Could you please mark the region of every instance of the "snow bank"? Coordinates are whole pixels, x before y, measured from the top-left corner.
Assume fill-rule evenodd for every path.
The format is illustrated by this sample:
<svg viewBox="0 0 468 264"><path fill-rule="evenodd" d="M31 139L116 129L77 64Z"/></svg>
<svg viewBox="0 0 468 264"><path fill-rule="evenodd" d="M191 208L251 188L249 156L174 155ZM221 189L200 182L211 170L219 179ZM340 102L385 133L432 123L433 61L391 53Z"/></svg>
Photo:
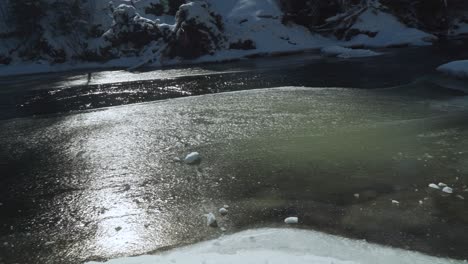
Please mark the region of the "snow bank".
<svg viewBox="0 0 468 264"><path fill-rule="evenodd" d="M366 49L354 49L346 48L339 46L330 46L321 49L321 52L326 55L331 56L335 56L341 58L349 58L366 57L377 56L382 54L377 52L376 52Z"/></svg>
<svg viewBox="0 0 468 264"><path fill-rule="evenodd" d="M89 1L87 8L94 11L90 15L90 23L99 27L105 34L99 38L81 39L87 46L85 57L91 60L95 57L105 60L118 57L116 61L99 64L86 63L74 60L68 55L66 63L54 65L50 62L39 63L22 61L14 54L7 58L11 64L7 66L0 66L0 76L17 74L45 72L84 68L91 68L82 65L97 65L92 67L102 68L115 66L135 68L142 65L154 66L223 61L248 57L254 55L273 55L281 53L321 49L327 54L344 58L374 56L379 54L368 50L346 49L342 47L361 45L368 47L383 47L401 45L428 45L436 37L414 28L409 28L392 15L383 11L381 6L367 8L357 19L351 28L345 27L349 34L347 40L338 40L332 35L321 35L297 24L282 24L284 14L276 0L216 0L194 1L181 6L178 18L166 15L160 16L145 12L149 6L160 1L148 0L133 1L125 0ZM55 47L67 41L49 34L46 40ZM8 53L14 42L0 43L0 55ZM65 54L74 54L69 48ZM167 58L160 54L171 54ZM109 16L112 9L114 14Z"/></svg>
<svg viewBox="0 0 468 264"><path fill-rule="evenodd" d="M300 50L318 48L337 43L334 40L328 39L320 35L312 33L304 27L298 25L290 26L285 25L280 21L283 14L275 0L265 0L261 1L249 0L224 0L222 1L210 1L212 8L224 18L225 22L225 33L228 39L232 42L236 42L240 40L252 40L257 49L255 53L267 53ZM252 53L245 50L244 54ZM229 55L229 50L225 55Z"/></svg>
<svg viewBox="0 0 468 264"><path fill-rule="evenodd" d="M442 65L437 68L438 71L458 78L468 78L468 60L460 60L458 61L453 61L446 64Z"/></svg>
<svg viewBox="0 0 468 264"><path fill-rule="evenodd" d="M360 15L357 22L350 28L361 32L365 32L368 34L359 34L351 39L350 44L355 45L364 45L368 47L382 47L402 45L430 45L432 41L436 40L436 37L415 28L410 28L398 21L396 17L390 14L375 10L371 8Z"/></svg>
<svg viewBox="0 0 468 264"><path fill-rule="evenodd" d="M151 264L155 263L162 264L182 263L231 264L255 264L259 263L280 264L288 263L303 264L376 264L424 264L467 263L462 261L432 257L414 252L371 244L367 242L343 238L318 232L293 229L258 229L241 232L233 235L224 236L218 239L166 252L158 255L116 259L105 262L109 264ZM87 262L90 264L98 262Z"/></svg>

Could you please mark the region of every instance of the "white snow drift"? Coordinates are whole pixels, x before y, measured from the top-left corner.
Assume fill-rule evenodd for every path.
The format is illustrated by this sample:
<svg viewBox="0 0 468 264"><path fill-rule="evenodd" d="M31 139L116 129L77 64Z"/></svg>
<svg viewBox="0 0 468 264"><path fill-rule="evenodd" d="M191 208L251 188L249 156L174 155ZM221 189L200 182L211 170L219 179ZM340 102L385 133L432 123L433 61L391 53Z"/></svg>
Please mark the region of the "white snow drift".
<svg viewBox="0 0 468 264"><path fill-rule="evenodd" d="M461 60L457 61L453 61L442 65L437 68L438 71L446 74L452 76L459 78L468 78L468 60Z"/></svg>
<svg viewBox="0 0 468 264"><path fill-rule="evenodd" d="M242 232L232 235L224 236L218 239L201 243L155 255L115 259L105 262L109 264L171 264L175 263L182 264L204 263L209 264L256 264L260 263L279 264L289 263L300 264L395 264L430 264L467 263L462 261L433 257L415 252L381 246L362 241L348 239L313 231L309 231L293 229L257 229ZM87 262L90 264L98 262Z"/></svg>

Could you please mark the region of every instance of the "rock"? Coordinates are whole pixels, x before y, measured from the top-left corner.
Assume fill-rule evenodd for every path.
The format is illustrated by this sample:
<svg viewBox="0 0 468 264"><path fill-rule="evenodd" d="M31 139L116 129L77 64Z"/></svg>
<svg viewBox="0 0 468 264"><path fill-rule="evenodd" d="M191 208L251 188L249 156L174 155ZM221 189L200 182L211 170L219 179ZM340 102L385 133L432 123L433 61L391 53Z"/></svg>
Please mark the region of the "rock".
<svg viewBox="0 0 468 264"><path fill-rule="evenodd" d="M220 208L219 211L219 213L223 216L227 215L228 214L228 210L227 209L223 207L224 208Z"/></svg>
<svg viewBox="0 0 468 264"><path fill-rule="evenodd" d="M216 218L214 214L213 213L209 213L205 215L207 219L207 226L212 227L216 227L218 226Z"/></svg>
<svg viewBox="0 0 468 264"><path fill-rule="evenodd" d="M452 194L453 193L453 189L449 187L444 187L442 190L442 192L449 193L447 194Z"/></svg>
<svg viewBox="0 0 468 264"><path fill-rule="evenodd" d="M353 196L357 199L359 199L360 195L359 193L355 193Z"/></svg>
<svg viewBox="0 0 468 264"><path fill-rule="evenodd" d="M197 163L201 161L201 157L199 153L197 152L193 152L189 154L185 157L184 162L187 164L193 164Z"/></svg>
<svg viewBox="0 0 468 264"><path fill-rule="evenodd" d="M289 217L285 219L284 218L284 222L287 224L298 224L298 217Z"/></svg>
<svg viewBox="0 0 468 264"><path fill-rule="evenodd" d="M222 227L220 229L222 232L226 232L226 228Z"/></svg>
<svg viewBox="0 0 468 264"><path fill-rule="evenodd" d="M432 183L427 186L434 189L440 190L440 187L437 185L433 183Z"/></svg>
<svg viewBox="0 0 468 264"><path fill-rule="evenodd" d="M119 226L115 228L115 231L120 232L118 231L122 230L122 227Z"/></svg>
<svg viewBox="0 0 468 264"><path fill-rule="evenodd" d="M391 200L392 204L397 205L401 204L396 200Z"/></svg>

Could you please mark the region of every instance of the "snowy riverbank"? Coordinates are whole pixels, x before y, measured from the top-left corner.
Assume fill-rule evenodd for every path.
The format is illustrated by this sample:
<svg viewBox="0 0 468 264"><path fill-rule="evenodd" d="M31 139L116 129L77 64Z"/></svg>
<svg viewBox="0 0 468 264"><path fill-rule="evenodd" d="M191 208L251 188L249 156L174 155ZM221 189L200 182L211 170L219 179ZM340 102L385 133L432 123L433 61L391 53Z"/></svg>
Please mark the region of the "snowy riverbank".
<svg viewBox="0 0 468 264"><path fill-rule="evenodd" d="M465 263L457 260L432 257L420 253L376 245L362 240L354 240L312 231L292 229L254 229L223 237L213 240L155 255L149 255L130 258L123 258L111 260L105 263L112 264L145 264L198 263L215 264L262 263L277 264L289 263L302 264L324 264L328 263L343 264L393 264L397 263L404 264L421 264L432 263L436 264ZM96 264L99 262L89 262L86 264Z"/></svg>
<svg viewBox="0 0 468 264"><path fill-rule="evenodd" d="M404 24L396 17L390 13L377 1L372 1L367 6L327 19L327 23L338 23L337 30L342 26L337 21L344 16L352 17L354 22L346 29L345 38L340 38L333 34L322 34L298 24L283 22L284 12L276 1L231 0L221 1L197 1L181 6L179 14L175 17L146 14L146 10L150 1L140 1L131 6L127 0L113 1L117 7L110 19L97 18L108 16L105 5L96 7L93 16L106 32L100 37L92 39L82 39L87 48L84 52L90 56L99 57L100 62L95 62L73 59L76 47L46 33L46 41L55 50L62 50L65 56L59 64L49 55L41 55L45 59L24 61L16 52L9 54L11 61L8 65L0 66L0 76L7 76L23 74L65 71L81 69L112 68L136 69L145 66L154 67L172 65L211 62L219 62L256 56L263 56L312 50L327 49L364 47L368 48L416 45L428 45L437 40L435 36ZM345 54L340 56L346 58L379 55L371 51L346 50ZM8 47L14 47L17 39L4 40L0 53L6 53ZM161 38L157 41L149 41L138 48L140 38Z"/></svg>

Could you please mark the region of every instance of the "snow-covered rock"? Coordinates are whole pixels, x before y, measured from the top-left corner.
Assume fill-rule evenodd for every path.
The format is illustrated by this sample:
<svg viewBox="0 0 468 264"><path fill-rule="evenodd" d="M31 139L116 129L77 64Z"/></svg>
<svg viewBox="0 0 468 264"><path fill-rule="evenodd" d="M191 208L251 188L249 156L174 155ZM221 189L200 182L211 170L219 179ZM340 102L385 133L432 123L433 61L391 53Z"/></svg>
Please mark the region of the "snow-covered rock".
<svg viewBox="0 0 468 264"><path fill-rule="evenodd" d="M208 54L213 55L216 51L225 47L225 39L223 33L224 29L223 18L212 10L207 2L201 1L191 2L180 6L179 10L176 15L176 26L175 26L173 39L169 44L169 56L174 57L181 57L187 59L193 59Z"/></svg>
<svg viewBox="0 0 468 264"><path fill-rule="evenodd" d="M454 77L461 78L468 78L468 60L460 60L458 61L453 61L442 65L437 68L438 71Z"/></svg>
<svg viewBox="0 0 468 264"><path fill-rule="evenodd" d="M104 262L108 264L171 264L175 263L182 264L202 263L213 264L237 264L241 263L250 264L262 263L277 264L291 263L298 264L395 264L426 264L430 263L445 264L461 264L465 261L429 256L417 252L383 246L370 243L363 240L353 240L314 231L290 229L280 229L265 228L244 231L236 234L222 236L221 238L167 251L159 254L115 259ZM85 264L96 264L99 262L89 262Z"/></svg>
<svg viewBox="0 0 468 264"><path fill-rule="evenodd" d="M284 222L287 224L298 224L298 217L288 217L284 219Z"/></svg>
<svg viewBox="0 0 468 264"><path fill-rule="evenodd" d="M366 49L354 49L346 48L339 46L327 46L329 47L322 48L321 51L324 54L329 56L333 56L341 58L349 58L368 57L381 55L381 53L376 52Z"/></svg>
<svg viewBox="0 0 468 264"><path fill-rule="evenodd" d="M116 48L114 56L122 56L121 51L134 49L136 54L138 54L142 47L162 37L162 35L158 27L158 21L153 21L143 17L138 14L133 6L121 4L113 12L114 25L107 31L103 34L101 43L99 47L101 49L107 49Z"/></svg>
<svg viewBox="0 0 468 264"><path fill-rule="evenodd" d="M184 162L187 164L194 164L201 161L201 155L197 152L191 152L193 153L189 153L184 159Z"/></svg>

